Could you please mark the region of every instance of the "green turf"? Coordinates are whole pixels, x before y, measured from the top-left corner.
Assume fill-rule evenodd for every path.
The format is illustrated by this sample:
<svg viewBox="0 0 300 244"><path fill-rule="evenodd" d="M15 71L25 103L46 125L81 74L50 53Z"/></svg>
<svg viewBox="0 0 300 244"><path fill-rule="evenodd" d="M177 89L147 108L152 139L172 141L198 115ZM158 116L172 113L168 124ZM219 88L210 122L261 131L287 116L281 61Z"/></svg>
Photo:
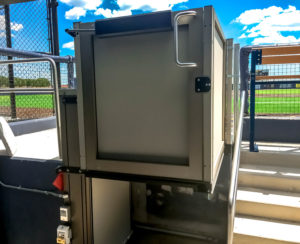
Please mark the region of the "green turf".
<svg viewBox="0 0 300 244"><path fill-rule="evenodd" d="M300 94L300 89L270 89L266 90L256 90L256 94L270 94L274 95L289 94Z"/></svg>
<svg viewBox="0 0 300 244"><path fill-rule="evenodd" d="M53 97L51 94L47 94L45 95L16 95L16 104L17 108L48 108L52 109L53 107ZM0 107L6 107L10 106L10 96L6 95L4 96L0 96Z"/></svg>
<svg viewBox="0 0 300 244"><path fill-rule="evenodd" d="M256 114L300 114L300 89L271 89L269 90L256 90L256 95L260 95L261 96L256 96L255 101L256 105L255 106L255 110ZM290 95L295 95L294 97L290 97ZM265 93L266 97L262 97ZM289 98L284 96L289 95Z"/></svg>

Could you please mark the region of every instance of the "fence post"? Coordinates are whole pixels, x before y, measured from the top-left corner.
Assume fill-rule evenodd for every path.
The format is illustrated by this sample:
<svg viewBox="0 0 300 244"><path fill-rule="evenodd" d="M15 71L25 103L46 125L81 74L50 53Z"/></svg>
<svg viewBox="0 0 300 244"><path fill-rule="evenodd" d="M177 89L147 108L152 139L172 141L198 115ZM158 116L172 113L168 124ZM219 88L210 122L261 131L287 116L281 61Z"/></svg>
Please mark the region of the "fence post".
<svg viewBox="0 0 300 244"><path fill-rule="evenodd" d="M50 25L49 26L50 30L51 42L51 49L52 55L60 56L59 47L59 38L58 25L57 8L58 4L57 0L48 0L48 8ZM61 87L61 81L60 68L60 64L58 63L56 64L58 73L59 87Z"/></svg>
<svg viewBox="0 0 300 244"><path fill-rule="evenodd" d="M8 48L12 48L11 31L10 14L10 10L9 5L5 5L4 7L5 13L5 22L6 40L6 45ZM16 103L15 94L13 93L10 94L11 113L11 117L12 119L16 119L17 115L16 114ZM9 88L14 88L14 73L13 66L14 65L10 64L8 66L8 74L9 84ZM12 56L7 56L8 60L12 60L13 59Z"/></svg>
<svg viewBox="0 0 300 244"><path fill-rule="evenodd" d="M258 152L258 148L255 144L255 95L256 69L256 65L261 64L262 55L262 51L257 49L258 50L252 50L251 55L251 74L250 93L250 141L249 145L250 151L251 152Z"/></svg>

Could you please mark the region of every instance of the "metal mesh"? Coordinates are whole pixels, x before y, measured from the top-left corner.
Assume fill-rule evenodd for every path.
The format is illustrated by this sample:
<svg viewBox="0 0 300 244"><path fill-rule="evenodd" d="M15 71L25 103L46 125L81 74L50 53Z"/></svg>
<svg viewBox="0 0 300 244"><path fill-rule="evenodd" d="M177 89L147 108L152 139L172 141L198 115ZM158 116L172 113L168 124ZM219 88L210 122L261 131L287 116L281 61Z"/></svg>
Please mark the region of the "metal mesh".
<svg viewBox="0 0 300 244"><path fill-rule="evenodd" d="M15 49L29 51L33 51L43 53L50 53L49 23L46 0L39 0L30 2L14 4L9 6L11 36L11 46L7 42L8 33L5 18L5 9L1 5L0 14L0 47L11 47ZM0 115L5 117L9 120L19 120L45 117L54 115L54 106L52 93L48 94L42 94L38 93L34 94L7 94L0 93ZM0 88L13 87L19 88L36 87L52 87L52 79L50 65L49 63L37 63L33 64L17 64L13 65L13 75L9 75L8 69L8 65L0 66ZM4 56L0 56L0 60L8 59ZM14 85L11 84L10 80L13 80Z"/></svg>
<svg viewBox="0 0 300 244"><path fill-rule="evenodd" d="M300 63L296 64L282 64L260 65L256 65L256 76L255 99L255 111L256 115L279 116L289 117L291 118L300 116Z"/></svg>

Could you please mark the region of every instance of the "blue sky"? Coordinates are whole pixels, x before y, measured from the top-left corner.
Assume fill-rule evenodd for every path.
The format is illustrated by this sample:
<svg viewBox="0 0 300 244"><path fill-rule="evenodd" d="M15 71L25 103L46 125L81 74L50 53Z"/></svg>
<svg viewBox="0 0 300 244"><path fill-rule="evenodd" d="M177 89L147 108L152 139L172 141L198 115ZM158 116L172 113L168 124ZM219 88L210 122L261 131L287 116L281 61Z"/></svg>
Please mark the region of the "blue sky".
<svg viewBox="0 0 300 244"><path fill-rule="evenodd" d="M213 5L220 21L224 32L227 38L234 38L236 42L241 43L242 46L255 44L278 43L289 43L300 42L300 0L248 0L243 1L239 0L163 0L59 0L58 10L60 47L61 55L73 55L74 53L72 42L72 37L65 33L65 28L72 28L73 22L79 21L84 22L88 22L107 17L121 16L143 12L157 11L166 9L179 10L202 7L208 5Z"/></svg>

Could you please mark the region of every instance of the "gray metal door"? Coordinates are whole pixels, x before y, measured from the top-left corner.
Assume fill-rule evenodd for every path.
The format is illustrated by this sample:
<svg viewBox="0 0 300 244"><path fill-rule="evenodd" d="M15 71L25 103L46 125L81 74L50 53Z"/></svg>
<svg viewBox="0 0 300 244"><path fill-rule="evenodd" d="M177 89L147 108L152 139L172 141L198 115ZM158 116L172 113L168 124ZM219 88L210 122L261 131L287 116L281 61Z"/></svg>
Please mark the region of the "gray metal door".
<svg viewBox="0 0 300 244"><path fill-rule="evenodd" d="M222 133L223 109L222 105L223 95L223 48L224 38L212 7L206 7L189 11L175 12L170 12L170 28L128 31L122 32L122 28L131 29L126 25L121 28L111 25L115 22L121 23L129 21L132 16L113 20L104 20L104 30L121 30L121 32L104 34L81 33L75 40L75 47L77 59L77 64L79 91L78 102L80 128L84 128L81 132L81 168L98 171L106 174L116 174L172 180L205 182L212 183L218 171L222 155L223 145ZM202 76L208 76L212 83L212 91L221 91L218 100L212 98L212 92L200 93L195 90L195 79ZM83 29L90 29L91 23L74 24L74 28ZM218 88L214 90L214 71L217 71ZM215 111L219 122L216 126L212 122ZM213 68L215 56L219 60L217 70ZM212 142L212 138L216 138L221 146L216 147ZM216 38L221 38L220 45L213 46ZM218 138L211 133L214 128L218 129ZM159 13L155 13L155 18L159 18ZM217 148L216 152L212 151Z"/></svg>

